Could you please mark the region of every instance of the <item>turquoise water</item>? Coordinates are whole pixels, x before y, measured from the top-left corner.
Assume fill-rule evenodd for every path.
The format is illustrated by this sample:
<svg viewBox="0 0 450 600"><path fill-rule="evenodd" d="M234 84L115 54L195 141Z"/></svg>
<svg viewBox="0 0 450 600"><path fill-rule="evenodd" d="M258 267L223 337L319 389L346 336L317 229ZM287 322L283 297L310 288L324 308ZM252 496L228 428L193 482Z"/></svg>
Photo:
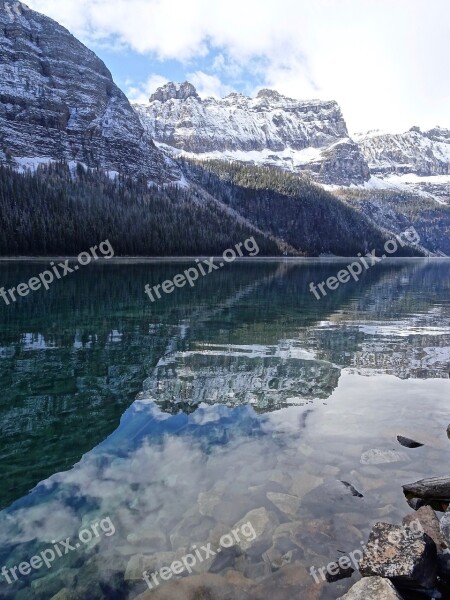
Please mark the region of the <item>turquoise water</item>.
<svg viewBox="0 0 450 600"><path fill-rule="evenodd" d="M201 582L208 570L218 577L233 570L255 584L243 597L262 597L259 584L275 598L338 598L358 577L331 584L317 584L307 573L359 548L376 520L399 523L408 510L400 485L426 476L446 474L450 445L446 432L450 394L450 261L394 260L373 267L360 281L343 285L319 301L309 292L309 284L336 274L345 262L309 260L239 262L200 280L195 288L182 288L152 304L144 294L144 284L159 284L190 266L190 262L153 263L126 261L93 265L10 306L0 304L0 417L1 421L0 566L12 568L51 548L97 523L97 535L72 550L26 575L0 577L0 598L135 598L148 590L141 573L148 568L155 571L207 543L213 545L245 519L259 535L224 554L223 562L206 560L194 566ZM38 274L48 262L0 262L0 283L7 288ZM369 449L392 450L395 462L369 464L365 458ZM411 451L395 441L399 433L420 440L425 446ZM290 564L306 575L289 588ZM171 594L172 581L162 582L157 593ZM349 483L360 493L354 496L341 482Z"/></svg>

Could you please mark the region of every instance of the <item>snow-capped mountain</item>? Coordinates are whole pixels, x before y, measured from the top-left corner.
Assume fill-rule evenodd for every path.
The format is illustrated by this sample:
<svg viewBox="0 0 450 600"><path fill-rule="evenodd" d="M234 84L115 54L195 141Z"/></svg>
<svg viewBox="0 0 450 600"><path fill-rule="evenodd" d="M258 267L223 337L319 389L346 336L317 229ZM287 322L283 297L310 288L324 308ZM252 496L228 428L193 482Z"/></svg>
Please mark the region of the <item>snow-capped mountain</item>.
<svg viewBox="0 0 450 600"><path fill-rule="evenodd" d="M450 197L450 130L437 127L427 131L422 131L417 127L412 127L408 132L398 134L381 133L376 131L356 136L356 140L369 166L371 172L374 176L382 178L385 182L393 184L406 184L413 189L427 191L436 196L445 196Z"/></svg>
<svg viewBox="0 0 450 600"><path fill-rule="evenodd" d="M272 90L262 89L254 99L235 92L220 100L212 98L201 99L192 83L185 82L181 84L169 83L158 89L151 97L148 105L134 105L148 134L156 141L180 152L200 157L232 159L259 164L277 166L296 171L309 170L319 182L343 185L364 183L370 176L368 166L357 145L350 139L342 112L336 102L315 100L305 101L290 99Z"/></svg>
<svg viewBox="0 0 450 600"><path fill-rule="evenodd" d="M309 172L317 182L337 186L355 185L371 189L390 189L423 192L446 199L450 196L450 130L438 128L423 132L416 126L406 133L398 134L372 132L350 137L341 110L336 102L316 100L303 101L288 98L272 90L262 89L254 99L235 92L222 99L200 98L194 86L188 82L178 84L170 82L158 89L150 98L148 104L133 105L150 137L171 154L180 154L201 158L214 158L247 162L258 165L275 166L294 172Z"/></svg>
<svg viewBox="0 0 450 600"><path fill-rule="evenodd" d="M431 130L422 132L419 127L413 127L409 131L399 134L386 134L374 132L365 135L357 136L357 140L373 174L380 175L413 173L420 176L448 175L450 171L450 130L437 127Z"/></svg>
<svg viewBox="0 0 450 600"><path fill-rule="evenodd" d="M51 19L30 9L22 2L0 0L0 162L15 160L18 164L30 166L53 160L79 161L91 167L99 167L105 170L133 175L144 175L157 181L166 181L177 177L177 168L159 151L146 133L126 97L114 83L111 74L102 61L64 28Z"/></svg>

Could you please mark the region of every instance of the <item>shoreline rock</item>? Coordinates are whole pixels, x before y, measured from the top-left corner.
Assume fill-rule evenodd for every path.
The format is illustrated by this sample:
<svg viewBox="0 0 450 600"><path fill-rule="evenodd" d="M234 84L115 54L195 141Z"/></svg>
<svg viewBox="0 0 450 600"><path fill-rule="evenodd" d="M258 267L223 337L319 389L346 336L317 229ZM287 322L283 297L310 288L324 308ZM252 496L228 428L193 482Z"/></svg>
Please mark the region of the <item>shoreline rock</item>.
<svg viewBox="0 0 450 600"><path fill-rule="evenodd" d="M376 576L373 577L366 577L354 584L350 590L343 596L342 596L336 600L404 600L397 592L393 584L387 579Z"/></svg>

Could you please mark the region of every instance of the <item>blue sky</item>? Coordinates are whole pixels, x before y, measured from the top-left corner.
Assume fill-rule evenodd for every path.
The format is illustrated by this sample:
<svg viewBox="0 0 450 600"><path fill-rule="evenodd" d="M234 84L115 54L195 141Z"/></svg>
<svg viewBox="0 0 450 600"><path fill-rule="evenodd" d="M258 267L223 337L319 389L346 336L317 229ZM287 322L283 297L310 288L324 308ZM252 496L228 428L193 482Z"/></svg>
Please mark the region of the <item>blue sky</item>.
<svg viewBox="0 0 450 600"><path fill-rule="evenodd" d="M248 65L244 65L238 68L224 68L226 59L219 49L210 48L207 55L193 58L185 62L174 59L159 59L153 54L140 54L126 47L118 49L102 44L90 43L90 48L105 62L112 74L117 84L133 99L142 102L147 101L149 93L153 91L163 80L180 82L186 80L192 81L203 95L222 96L232 91L237 91L251 95L264 85L264 76L251 68L255 61Z"/></svg>
<svg viewBox="0 0 450 600"><path fill-rule="evenodd" d="M450 79L447 75L450 50L450 3L446 0L298 0L124 0L26 0L29 6L57 20L100 56L111 70L116 81L132 101L144 102L157 87L168 80L193 82L201 95L223 96L234 90L253 95L262 87L269 87L293 98L335 100L341 105L350 133L374 129L404 131L414 125L428 128L438 125L450 127Z"/></svg>

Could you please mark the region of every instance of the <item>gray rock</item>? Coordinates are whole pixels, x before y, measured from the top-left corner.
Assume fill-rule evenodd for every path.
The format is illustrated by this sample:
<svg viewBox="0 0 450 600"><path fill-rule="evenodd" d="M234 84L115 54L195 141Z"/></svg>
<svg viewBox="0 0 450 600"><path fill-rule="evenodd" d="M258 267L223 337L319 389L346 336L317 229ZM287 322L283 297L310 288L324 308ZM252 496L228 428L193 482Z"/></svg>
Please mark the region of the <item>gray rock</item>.
<svg viewBox="0 0 450 600"><path fill-rule="evenodd" d="M450 547L450 509L447 509L447 510L442 517L440 521L440 531L442 534L444 538L446 544Z"/></svg>
<svg viewBox="0 0 450 600"><path fill-rule="evenodd" d="M318 486L304 496L301 501L303 506L314 512L319 512L325 498L329 503L338 504L341 510L349 509L350 510L354 508L358 509L363 501L363 499L355 493L356 489L352 486L335 479L326 479L323 484Z"/></svg>
<svg viewBox="0 0 450 600"><path fill-rule="evenodd" d="M203 515L212 517L214 510L220 502L223 494L216 492L214 490L207 492L201 492L198 497L199 512Z"/></svg>
<svg viewBox="0 0 450 600"><path fill-rule="evenodd" d="M279 523L279 521L274 512L268 511L263 507L249 511L240 521L234 525L232 529L241 531L243 525L250 523L255 533L254 540L249 535L246 539L241 533L237 545L243 552L252 553L264 552L272 543L272 535Z"/></svg>
<svg viewBox="0 0 450 600"><path fill-rule="evenodd" d="M450 500L450 477L432 477L434 478L423 479L414 483L403 485L403 490L405 494L409 494L415 497L426 499Z"/></svg>
<svg viewBox="0 0 450 600"><path fill-rule="evenodd" d="M368 542L359 565L360 571L363 576L378 576L388 578L400 589L420 591L424 593L432 594L435 589L437 578L437 569L436 562L437 554L435 542L425 533L418 532L409 527L396 526L385 523L377 523L371 531Z"/></svg>
<svg viewBox="0 0 450 600"><path fill-rule="evenodd" d="M397 592L395 588L391 582L384 578L375 576L364 578L352 586L348 593L338 599L339 600L402 600L402 598Z"/></svg>
<svg viewBox="0 0 450 600"><path fill-rule="evenodd" d="M215 574L223 573L230 569L235 569L236 565L236 560L241 554L240 550L237 546L233 546L230 548L226 548L222 549L221 553L216 555L213 560L210 566L209 572Z"/></svg>
<svg viewBox="0 0 450 600"><path fill-rule="evenodd" d="M289 494L269 492L268 491L267 496L268 500L281 512L285 515L290 518L295 518L297 515L300 508L300 499L297 497Z"/></svg>
<svg viewBox="0 0 450 600"><path fill-rule="evenodd" d="M129 559L124 578L127 581L142 581L144 571L153 572L163 567L171 565L175 559L176 553L174 552L161 552L150 555L136 554Z"/></svg>
<svg viewBox="0 0 450 600"><path fill-rule="evenodd" d="M417 442L409 438L399 435L397 437L398 442L403 446L411 449L418 448L423 446L423 444L419 442Z"/></svg>
<svg viewBox="0 0 450 600"><path fill-rule="evenodd" d="M435 542L438 552L447 548L447 543L445 538L445 534L441 531L442 526L442 522L440 523L434 510L429 506L423 506L416 511L408 515L403 518L403 524L410 527L417 532L421 529Z"/></svg>

